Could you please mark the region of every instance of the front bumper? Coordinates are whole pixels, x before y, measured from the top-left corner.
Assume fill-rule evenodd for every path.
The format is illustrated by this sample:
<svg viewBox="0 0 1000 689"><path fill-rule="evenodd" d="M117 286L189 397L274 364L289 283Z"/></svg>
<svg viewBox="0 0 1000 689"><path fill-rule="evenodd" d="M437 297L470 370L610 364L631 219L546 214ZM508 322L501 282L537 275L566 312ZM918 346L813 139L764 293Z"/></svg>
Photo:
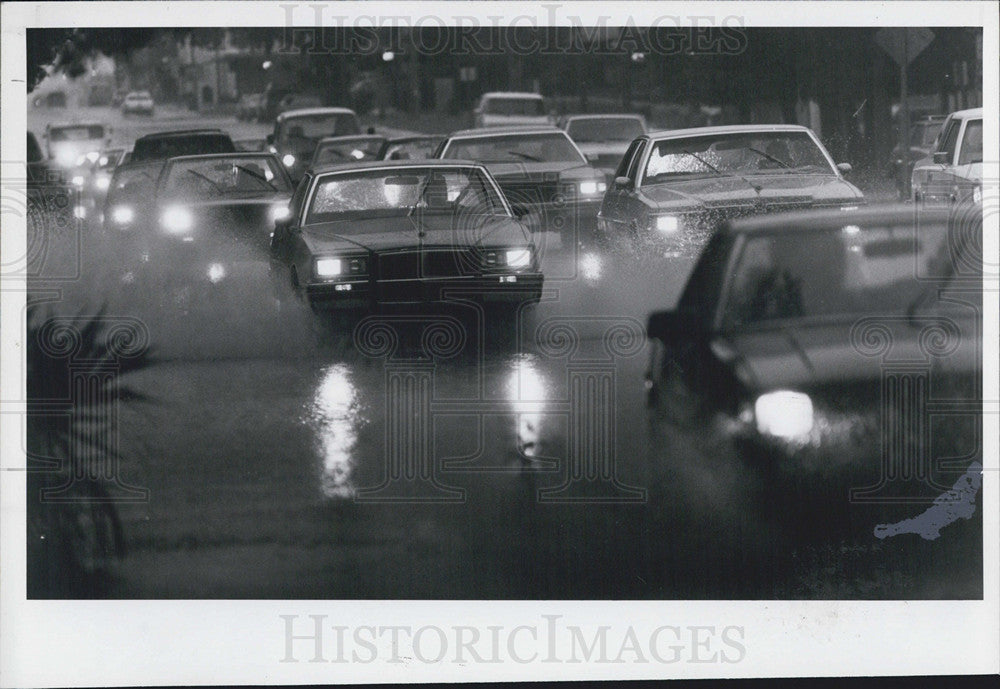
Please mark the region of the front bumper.
<svg viewBox="0 0 1000 689"><path fill-rule="evenodd" d="M480 302L536 302L540 299L544 281L542 273L505 273L467 277L400 279L383 281L368 279L309 283L304 290L310 301L337 305L352 305L408 303L428 303L469 299Z"/></svg>

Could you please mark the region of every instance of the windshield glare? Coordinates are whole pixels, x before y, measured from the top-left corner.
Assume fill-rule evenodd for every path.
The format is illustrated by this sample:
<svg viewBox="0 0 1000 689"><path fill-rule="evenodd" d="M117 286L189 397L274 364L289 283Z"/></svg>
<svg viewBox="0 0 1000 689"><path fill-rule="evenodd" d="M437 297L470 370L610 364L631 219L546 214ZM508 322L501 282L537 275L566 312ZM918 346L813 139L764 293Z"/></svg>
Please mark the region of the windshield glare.
<svg viewBox="0 0 1000 689"><path fill-rule="evenodd" d="M571 138L578 143L603 142L630 142L644 133L641 121L635 118L618 117L618 118L586 119L573 120L569 123L567 131Z"/></svg>
<svg viewBox="0 0 1000 689"><path fill-rule="evenodd" d="M323 137L347 135L360 133L355 117L350 114L322 114L309 116L299 116L283 121L279 131L278 140L292 145L314 143Z"/></svg>
<svg viewBox="0 0 1000 689"><path fill-rule="evenodd" d="M775 320L838 316L887 315L907 315L908 308L922 297L929 283L920 279L949 277L953 260L947 227L942 224L931 224L911 225L861 227L850 225L824 232L788 232L747 236L731 279L723 317L724 328L733 328Z"/></svg>
<svg viewBox="0 0 1000 689"><path fill-rule="evenodd" d="M484 107L484 112L488 114L516 116L544 116L543 100L539 98L529 98L503 97L501 98L491 98L486 100Z"/></svg>
<svg viewBox="0 0 1000 689"><path fill-rule="evenodd" d="M447 149L446 156L452 158L474 160L482 162L586 162L566 135L562 132L550 133L509 135L452 140Z"/></svg>
<svg viewBox="0 0 1000 689"><path fill-rule="evenodd" d="M415 211L445 214L506 214L503 203L487 179L480 171L470 168L405 168L326 176L319 178L308 210L306 224L346 219L392 215L405 215Z"/></svg>
<svg viewBox="0 0 1000 689"><path fill-rule="evenodd" d="M806 172L837 174L807 132L759 132L677 138L656 142L650 155L644 174L643 184L662 182L681 175L746 174L764 173L768 174Z"/></svg>
<svg viewBox="0 0 1000 689"><path fill-rule="evenodd" d="M280 173L274 160L269 157L235 158L182 161L171 163L161 191L164 196L203 199L277 191L289 191L290 187Z"/></svg>

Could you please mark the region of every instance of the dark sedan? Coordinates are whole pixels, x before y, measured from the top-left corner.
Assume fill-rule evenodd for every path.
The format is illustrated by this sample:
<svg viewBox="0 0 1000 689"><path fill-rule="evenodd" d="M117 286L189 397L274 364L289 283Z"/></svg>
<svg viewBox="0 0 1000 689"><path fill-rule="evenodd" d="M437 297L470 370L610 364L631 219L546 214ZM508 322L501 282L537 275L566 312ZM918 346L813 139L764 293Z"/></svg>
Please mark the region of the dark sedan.
<svg viewBox="0 0 1000 689"><path fill-rule="evenodd" d="M592 230L599 205L606 188L604 176L588 164L584 155L564 131L553 127L531 127L499 128L495 127L454 132L443 143L435 157L474 160L486 166L501 188L514 209L536 231L557 231L565 242L571 238L579 238L581 232Z"/></svg>
<svg viewBox="0 0 1000 689"><path fill-rule="evenodd" d="M251 263L266 264L271 231L275 222L287 215L292 186L280 162L271 154L238 153L214 155L176 157L167 161L158 179L151 208L142 225L139 240L142 251L140 260L147 265L146 272L156 279L165 278L173 284L219 283L240 264Z"/></svg>
<svg viewBox="0 0 1000 689"><path fill-rule="evenodd" d="M853 212L795 213L734 222L715 233L700 256L675 310L651 314L647 331L654 344L646 385L658 432L716 438L715 453L732 447L746 462L745 484L764 483L768 504L796 510L799 518L829 519L831 524L864 526L870 538L877 521L918 514L981 462L981 255L981 219L892 206ZM880 511L887 505L898 505L899 511Z"/></svg>
<svg viewBox="0 0 1000 689"><path fill-rule="evenodd" d="M614 241L621 239L649 243L666 252L692 253L702 246L713 229L724 220L763 213L833 207L855 208L864 201L861 191L842 177L851 167L846 164L836 165L813 132L805 127L786 125L742 125L688 129L656 133L636 138L626 152L603 199L598 218L599 238Z"/></svg>
<svg viewBox="0 0 1000 689"><path fill-rule="evenodd" d="M436 302L456 298L471 298L486 302L537 302L544 284L536 251L528 229L513 214L499 187L484 167L468 161L429 161L390 164L375 161L309 171L293 197L288 218L277 222L271 246L272 272L280 299L290 288L314 307L322 305L372 307L378 304Z"/></svg>
<svg viewBox="0 0 1000 689"><path fill-rule="evenodd" d="M129 158L129 163L136 163L157 160L161 161L173 157L191 155L231 153L236 151L236 147L228 134L218 129L191 129L152 133L136 139Z"/></svg>

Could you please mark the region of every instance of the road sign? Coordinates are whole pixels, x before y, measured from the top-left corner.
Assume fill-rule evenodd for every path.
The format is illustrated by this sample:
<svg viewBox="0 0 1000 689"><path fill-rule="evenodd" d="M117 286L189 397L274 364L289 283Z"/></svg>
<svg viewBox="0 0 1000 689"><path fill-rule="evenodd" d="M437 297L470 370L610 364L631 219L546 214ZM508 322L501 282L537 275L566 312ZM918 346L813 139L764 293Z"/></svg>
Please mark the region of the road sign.
<svg viewBox="0 0 1000 689"><path fill-rule="evenodd" d="M936 35L929 29L922 27L918 28L884 28L877 32L875 36L876 43L891 56L894 61L901 66L907 65L931 43Z"/></svg>

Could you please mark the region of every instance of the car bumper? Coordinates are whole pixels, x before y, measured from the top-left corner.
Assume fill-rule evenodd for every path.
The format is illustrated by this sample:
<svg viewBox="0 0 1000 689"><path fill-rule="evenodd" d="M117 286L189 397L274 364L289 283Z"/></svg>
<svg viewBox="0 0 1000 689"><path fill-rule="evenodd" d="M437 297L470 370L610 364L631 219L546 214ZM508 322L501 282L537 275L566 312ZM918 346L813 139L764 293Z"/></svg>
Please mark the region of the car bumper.
<svg viewBox="0 0 1000 689"><path fill-rule="evenodd" d="M360 280L356 281L314 282L307 285L305 291L310 301L346 306L353 305L408 303L426 303L469 299L482 302L537 302L541 296L544 279L541 273L522 273L456 278L405 279L388 281Z"/></svg>

